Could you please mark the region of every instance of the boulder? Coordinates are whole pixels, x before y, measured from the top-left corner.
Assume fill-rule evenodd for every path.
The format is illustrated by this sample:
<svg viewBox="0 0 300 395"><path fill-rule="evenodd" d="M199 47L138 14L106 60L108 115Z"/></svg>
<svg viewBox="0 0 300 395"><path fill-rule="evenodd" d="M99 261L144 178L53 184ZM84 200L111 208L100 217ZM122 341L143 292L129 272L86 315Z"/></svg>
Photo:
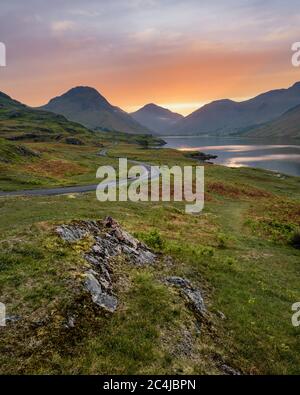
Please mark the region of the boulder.
<svg viewBox="0 0 300 395"><path fill-rule="evenodd" d="M57 234L66 242L71 244L88 237L94 241L90 249L83 254L84 258L89 265L88 269L85 273L84 289L90 293L93 302L106 311L113 312L116 310L119 301L113 292L114 286L111 274L113 271L113 262L112 258L121 255L125 257L128 263L141 266L155 263L156 255L152 252L142 243L127 232L122 229L118 223L112 217L107 217L102 221L74 221L70 224L58 226L56 229Z"/></svg>

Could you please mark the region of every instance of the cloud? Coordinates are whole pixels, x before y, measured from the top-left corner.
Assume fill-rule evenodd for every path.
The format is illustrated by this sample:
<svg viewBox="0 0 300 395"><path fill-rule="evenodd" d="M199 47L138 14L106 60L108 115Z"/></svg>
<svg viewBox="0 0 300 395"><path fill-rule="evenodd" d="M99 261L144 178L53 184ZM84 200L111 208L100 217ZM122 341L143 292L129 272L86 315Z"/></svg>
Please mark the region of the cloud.
<svg viewBox="0 0 300 395"><path fill-rule="evenodd" d="M153 28L148 28L134 34L133 37L137 41L142 43L151 41L158 38L160 36L160 32L157 29Z"/></svg>
<svg viewBox="0 0 300 395"><path fill-rule="evenodd" d="M88 17L92 18L95 17L101 16L101 12L95 11L95 10L77 9L73 9L75 10L70 10L70 14L77 16Z"/></svg>
<svg viewBox="0 0 300 395"><path fill-rule="evenodd" d="M1 30L0 41L4 41L9 52L9 67L0 70L6 75L1 80L1 90L6 90L12 95L29 104L38 105L46 101L53 95L73 85L93 85L108 95L111 101L123 107L142 105L146 102L168 103L180 111L186 113L203 103L221 98L251 96L269 89L288 86L299 78L299 70L290 66L291 42L299 41L300 5L299 0L288 0L284 2L277 0L227 0L201 0L116 0L112 1L86 0L54 0L50 2L35 0L12 0L1 3L0 22Z"/></svg>
<svg viewBox="0 0 300 395"><path fill-rule="evenodd" d="M75 26L75 24L73 21L69 20L62 20L60 21L56 21L52 22L51 26L51 30L55 33L59 33L71 30L74 30Z"/></svg>

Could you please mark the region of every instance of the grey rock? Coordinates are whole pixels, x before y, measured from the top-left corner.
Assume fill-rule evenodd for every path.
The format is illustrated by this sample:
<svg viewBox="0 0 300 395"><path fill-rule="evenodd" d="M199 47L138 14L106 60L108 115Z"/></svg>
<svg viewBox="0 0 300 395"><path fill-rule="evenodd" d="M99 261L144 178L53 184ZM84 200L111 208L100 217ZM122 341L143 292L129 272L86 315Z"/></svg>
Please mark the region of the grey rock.
<svg viewBox="0 0 300 395"><path fill-rule="evenodd" d="M75 242L81 239L86 236L86 231L83 229L78 228L74 227L69 227L65 225L62 225L56 229L57 233L59 234L62 239L70 243Z"/></svg>
<svg viewBox="0 0 300 395"><path fill-rule="evenodd" d="M93 266L98 267L96 266L100 266L100 258L102 262L102 258L96 257L94 255L87 253L88 254L84 254L84 258Z"/></svg>
<svg viewBox="0 0 300 395"><path fill-rule="evenodd" d="M183 290L183 291L191 303L196 312L200 313L201 315L206 311L203 298L202 297L200 290L192 288L187 288Z"/></svg>
<svg viewBox="0 0 300 395"><path fill-rule="evenodd" d="M171 284L182 288L186 288L191 287L191 284L189 280L179 277L173 276L167 278L166 281Z"/></svg>
<svg viewBox="0 0 300 395"><path fill-rule="evenodd" d="M103 292L96 297L98 298L93 299L94 303L96 303L99 307L103 308L108 311L112 313L116 310L118 303L118 299L114 296Z"/></svg>
<svg viewBox="0 0 300 395"><path fill-rule="evenodd" d="M5 320L6 324L9 323L14 323L22 319L22 317L18 315L12 315L10 316L6 316Z"/></svg>
<svg viewBox="0 0 300 395"><path fill-rule="evenodd" d="M152 251L146 250L141 250L137 255L135 259L137 264L143 265L147 265L152 264L154 263L156 259L156 255L151 252Z"/></svg>
<svg viewBox="0 0 300 395"><path fill-rule="evenodd" d="M179 342L175 345L174 351L172 354L175 356L182 356L191 357L193 352L194 342L194 340L192 335L186 328L181 334L181 338Z"/></svg>
<svg viewBox="0 0 300 395"><path fill-rule="evenodd" d="M84 259L89 263L90 267L86 272L85 289L91 294L93 302L108 311L114 312L119 302L113 294L112 268L113 262L111 258L121 255L125 255L127 262L137 265L143 265L154 264L156 259L156 255L150 251L147 247L121 228L119 224L111 217L107 217L102 221L75 221L70 224L57 227L56 232L66 242L73 243L88 236L94 240L94 243L88 252L83 255Z"/></svg>
<svg viewBox="0 0 300 395"><path fill-rule="evenodd" d="M200 290L192 286L190 281L186 279L180 277L172 276L174 277L170 277L166 278L166 282L181 289L182 292L188 301L188 302L195 313L201 315L201 316L205 314L206 310L204 301Z"/></svg>
<svg viewBox="0 0 300 395"><path fill-rule="evenodd" d="M220 366L222 367L221 368L224 373L228 375L241 375L241 373L237 370L227 365L228 364L224 364Z"/></svg>
<svg viewBox="0 0 300 395"><path fill-rule="evenodd" d="M87 291L91 294L93 302L102 308L110 312L114 312L116 310L118 303L118 301L116 297L112 295L110 295L103 289L102 289L101 285L92 272L89 271L86 275L85 287Z"/></svg>
<svg viewBox="0 0 300 395"><path fill-rule="evenodd" d="M70 329L70 328L74 328L75 326L75 321L76 321L74 316L69 316L67 320L67 322L65 326Z"/></svg>
<svg viewBox="0 0 300 395"><path fill-rule="evenodd" d="M90 271L86 273L85 287L88 292L90 292L91 295L94 300L98 295L98 294L102 293L102 289L100 284L96 278L94 274L96 272L92 272Z"/></svg>

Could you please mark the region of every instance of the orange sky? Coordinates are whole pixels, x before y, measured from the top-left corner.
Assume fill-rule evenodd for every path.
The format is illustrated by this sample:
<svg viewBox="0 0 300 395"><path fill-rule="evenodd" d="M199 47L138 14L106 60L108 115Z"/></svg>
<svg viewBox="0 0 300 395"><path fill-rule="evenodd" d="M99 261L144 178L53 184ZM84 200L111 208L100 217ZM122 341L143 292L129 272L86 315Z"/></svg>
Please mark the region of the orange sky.
<svg viewBox="0 0 300 395"><path fill-rule="evenodd" d="M0 19L1 31L0 38L7 46L7 68L0 67L0 90L29 105L38 106L46 103L51 98L61 94L74 86L85 85L94 87L112 103L128 111L133 111L147 103L154 102L186 115L206 103L216 99L229 98L236 100L243 100L268 90L289 86L300 79L300 69L291 65L291 44L300 39L297 35L300 18L294 12L289 15L283 5L274 4L274 10L257 1L250 1L243 7L233 0L228 1L236 6L229 13L223 2L216 1L214 6L208 1L203 1L202 6L195 0L179 1L132 0L126 5L118 0L107 6L102 2L73 0L71 8L68 1L59 2L55 0L47 5L28 0L25 7L23 2L16 0L10 5L5 5L1 12ZM296 2L290 0L291 6L296 6ZM59 13L54 6L60 4Z"/></svg>

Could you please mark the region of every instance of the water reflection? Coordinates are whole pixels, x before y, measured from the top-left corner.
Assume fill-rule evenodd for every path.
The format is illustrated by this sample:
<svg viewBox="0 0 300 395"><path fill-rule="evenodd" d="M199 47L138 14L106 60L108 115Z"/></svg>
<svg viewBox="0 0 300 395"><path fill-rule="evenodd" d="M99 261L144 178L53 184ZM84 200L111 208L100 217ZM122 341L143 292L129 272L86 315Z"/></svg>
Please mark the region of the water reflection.
<svg viewBox="0 0 300 395"><path fill-rule="evenodd" d="M291 148L300 149L300 145L247 145L217 145L213 146L204 146L194 147L182 146L178 148L179 150L184 151L203 150L201 151L214 150L220 150L230 152L242 152L259 150L264 149L274 149Z"/></svg>
<svg viewBox="0 0 300 395"><path fill-rule="evenodd" d="M219 155L213 162L231 167L237 167L246 166L257 167L280 172L288 174L300 176L300 141L294 141L288 142L277 141L270 144L263 140L243 139L229 139L193 137L187 138L177 137L173 138L169 137L165 139L168 147L176 148L180 150L187 151L198 150L207 153Z"/></svg>

